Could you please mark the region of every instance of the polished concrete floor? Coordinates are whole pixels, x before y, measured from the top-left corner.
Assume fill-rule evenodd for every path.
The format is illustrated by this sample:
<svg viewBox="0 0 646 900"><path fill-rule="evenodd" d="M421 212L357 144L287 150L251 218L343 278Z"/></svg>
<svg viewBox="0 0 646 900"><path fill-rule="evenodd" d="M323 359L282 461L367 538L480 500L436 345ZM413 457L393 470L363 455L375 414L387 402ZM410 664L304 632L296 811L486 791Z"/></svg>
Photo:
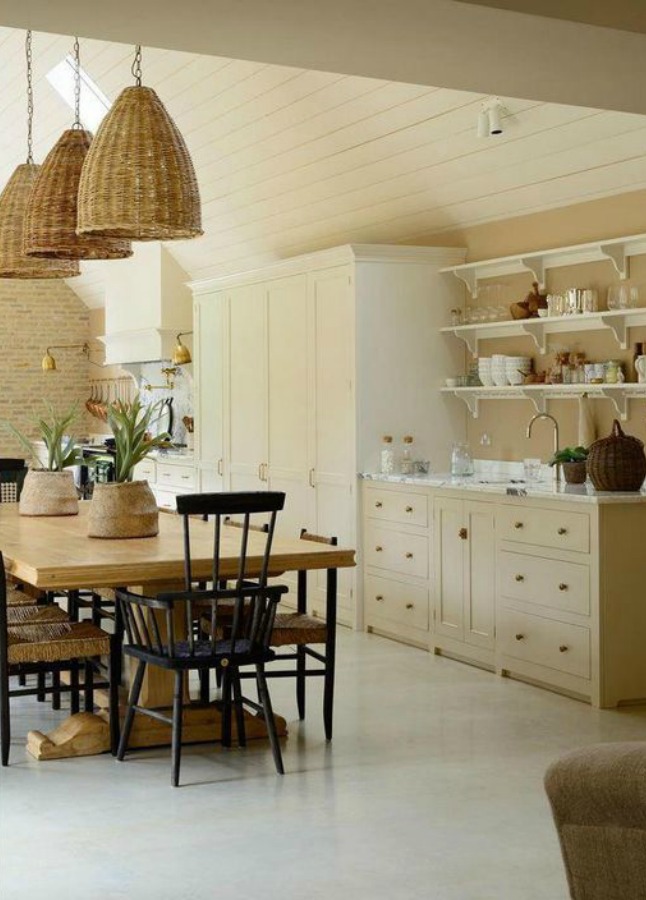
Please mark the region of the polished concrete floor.
<svg viewBox="0 0 646 900"><path fill-rule="evenodd" d="M566 900L567 892L556 838L541 783L547 764L564 751L599 741L646 739L646 708L602 712L575 701L376 637L343 631L340 638L334 742L327 746L323 736L318 679L310 688L308 722L298 724L291 682L271 682L274 705L290 721L290 736L284 746L286 777L276 777L267 745L259 742L245 751L202 746L184 750L181 789L169 787L169 753L163 749L133 753L121 765L109 756L39 763L26 755L23 742L28 729L48 730L65 717L30 698L13 701L12 765L0 772L0 896L3 900L104 898L108 900L210 900L218 898L356 898L362 900Z"/></svg>

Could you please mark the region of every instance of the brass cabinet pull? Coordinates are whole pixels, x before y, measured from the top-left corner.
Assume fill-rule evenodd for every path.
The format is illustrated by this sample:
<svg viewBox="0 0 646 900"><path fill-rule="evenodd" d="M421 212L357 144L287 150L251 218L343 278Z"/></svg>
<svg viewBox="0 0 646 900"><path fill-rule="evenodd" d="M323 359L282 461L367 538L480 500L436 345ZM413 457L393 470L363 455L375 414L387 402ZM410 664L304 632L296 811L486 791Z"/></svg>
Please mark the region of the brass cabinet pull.
<svg viewBox="0 0 646 900"><path fill-rule="evenodd" d="M516 521L514 524L514 528L518 530L523 528L523 522L519 521Z"/></svg>
<svg viewBox="0 0 646 900"><path fill-rule="evenodd" d="M521 641L524 640L524 635L520 633L518 633L514 636L517 641Z"/></svg>
<svg viewBox="0 0 646 900"><path fill-rule="evenodd" d="M383 595L376 595L374 599L378 602L383 602L384 598Z"/></svg>
<svg viewBox="0 0 646 900"><path fill-rule="evenodd" d="M410 609L409 610L414 608L414 604L412 603L407 603L406 605L406 609Z"/></svg>
<svg viewBox="0 0 646 900"><path fill-rule="evenodd" d="M412 513L414 510L412 506L409 505L405 507L405 512L408 513Z"/></svg>
<svg viewBox="0 0 646 900"><path fill-rule="evenodd" d="M309 470L308 477L310 487L314 488L315 486L315 469L313 468Z"/></svg>
<svg viewBox="0 0 646 900"><path fill-rule="evenodd" d="M520 574L516 574L515 578L516 582L523 582L524 580L524 575Z"/></svg>
<svg viewBox="0 0 646 900"><path fill-rule="evenodd" d="M568 589L568 585L564 583L561 583L558 585L559 591L567 591Z"/></svg>
<svg viewBox="0 0 646 900"><path fill-rule="evenodd" d="M223 474L223 460L222 458L218 459L217 468L217 474L220 476L224 475Z"/></svg>
<svg viewBox="0 0 646 900"><path fill-rule="evenodd" d="M459 529L458 533L458 537L463 540L466 540L468 537L468 533L467 528L463 527Z"/></svg>
<svg viewBox="0 0 646 900"><path fill-rule="evenodd" d="M562 653L567 652L569 648L567 645L560 645L559 647L559 651Z"/></svg>
<svg viewBox="0 0 646 900"><path fill-rule="evenodd" d="M258 467L258 479L263 482L263 465L261 462Z"/></svg>
<svg viewBox="0 0 646 900"><path fill-rule="evenodd" d="M376 501L375 503L375 507L379 509L383 507L383 503L380 501Z"/></svg>
<svg viewBox="0 0 646 900"><path fill-rule="evenodd" d="M405 555L406 559L412 559L413 557L413 553L411 552L407 552Z"/></svg>
<svg viewBox="0 0 646 900"><path fill-rule="evenodd" d="M382 546L377 545L375 548L375 551L378 552L382 552L383 549Z"/></svg>
<svg viewBox="0 0 646 900"><path fill-rule="evenodd" d="M557 531L558 535L562 535L560 536L567 534L567 529L564 527L559 527Z"/></svg>

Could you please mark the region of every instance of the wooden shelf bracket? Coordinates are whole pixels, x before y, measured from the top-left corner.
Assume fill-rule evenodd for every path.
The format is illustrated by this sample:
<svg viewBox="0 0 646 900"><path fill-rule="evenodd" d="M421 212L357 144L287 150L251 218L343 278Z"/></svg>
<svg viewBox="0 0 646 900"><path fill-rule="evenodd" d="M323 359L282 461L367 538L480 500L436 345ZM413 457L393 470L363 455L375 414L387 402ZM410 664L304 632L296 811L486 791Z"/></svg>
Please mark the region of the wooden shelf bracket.
<svg viewBox="0 0 646 900"><path fill-rule="evenodd" d="M475 268L453 269L454 276L464 283L473 299L477 298L478 294L478 289L477 274Z"/></svg>
<svg viewBox="0 0 646 900"><path fill-rule="evenodd" d="M611 400L614 406L615 410L621 421L626 421L628 417L628 410L629 398L626 390L615 387L609 389L600 385L600 393L603 397Z"/></svg>
<svg viewBox="0 0 646 900"><path fill-rule="evenodd" d="M522 266L531 272L538 284L540 289L544 289L546 284L545 265L545 257L542 255L531 255L533 256L521 257L519 260Z"/></svg>
<svg viewBox="0 0 646 900"><path fill-rule="evenodd" d="M601 254L611 260L620 280L626 280L629 276L629 258L626 252L626 243L613 243L611 244L603 244L599 245L599 250Z"/></svg>
<svg viewBox="0 0 646 900"><path fill-rule="evenodd" d="M627 318L621 315L619 316L615 315L609 316L601 315L601 320L602 324L613 332L615 338L621 349L628 349L628 327Z"/></svg>
<svg viewBox="0 0 646 900"><path fill-rule="evenodd" d="M534 406L536 413L545 413L547 408L547 398L545 392L534 387L529 391L521 391L521 394L524 399L531 401Z"/></svg>
<svg viewBox="0 0 646 900"><path fill-rule="evenodd" d="M468 392L463 390L461 391L456 391L454 395L463 401L466 405L473 419L477 419L479 416L479 402L480 398L474 393Z"/></svg>
<svg viewBox="0 0 646 900"><path fill-rule="evenodd" d="M520 326L523 332L531 336L541 355L546 354L547 345L545 324L541 319L533 320L519 320Z"/></svg>

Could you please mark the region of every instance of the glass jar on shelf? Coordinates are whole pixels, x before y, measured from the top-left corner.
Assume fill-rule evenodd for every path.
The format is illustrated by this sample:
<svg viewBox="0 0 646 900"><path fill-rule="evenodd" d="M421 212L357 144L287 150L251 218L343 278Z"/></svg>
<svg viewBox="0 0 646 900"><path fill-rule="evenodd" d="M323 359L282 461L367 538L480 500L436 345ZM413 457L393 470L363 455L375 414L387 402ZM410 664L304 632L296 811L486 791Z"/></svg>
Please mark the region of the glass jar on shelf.
<svg viewBox="0 0 646 900"><path fill-rule="evenodd" d="M413 474L412 446L413 442L413 438L410 434L403 437L403 445L400 469L402 475L409 475Z"/></svg>
<svg viewBox="0 0 646 900"><path fill-rule="evenodd" d="M392 444L393 439L391 435L384 435L382 439L382 447L380 455L380 468L381 474L390 475L394 473L395 469L395 456Z"/></svg>

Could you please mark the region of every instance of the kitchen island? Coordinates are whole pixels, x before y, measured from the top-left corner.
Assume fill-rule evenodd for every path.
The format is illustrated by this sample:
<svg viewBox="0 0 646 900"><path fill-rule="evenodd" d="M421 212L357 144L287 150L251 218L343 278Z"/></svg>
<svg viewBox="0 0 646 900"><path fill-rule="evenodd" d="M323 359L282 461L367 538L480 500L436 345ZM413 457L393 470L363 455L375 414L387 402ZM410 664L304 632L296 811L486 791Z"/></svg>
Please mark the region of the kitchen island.
<svg viewBox="0 0 646 900"><path fill-rule="evenodd" d="M397 476L363 475L363 621L368 630L571 695L603 708L646 701L646 554L643 549L646 532L646 493L598 493L590 487L541 482L530 485L482 476L459 479L441 475Z"/></svg>

